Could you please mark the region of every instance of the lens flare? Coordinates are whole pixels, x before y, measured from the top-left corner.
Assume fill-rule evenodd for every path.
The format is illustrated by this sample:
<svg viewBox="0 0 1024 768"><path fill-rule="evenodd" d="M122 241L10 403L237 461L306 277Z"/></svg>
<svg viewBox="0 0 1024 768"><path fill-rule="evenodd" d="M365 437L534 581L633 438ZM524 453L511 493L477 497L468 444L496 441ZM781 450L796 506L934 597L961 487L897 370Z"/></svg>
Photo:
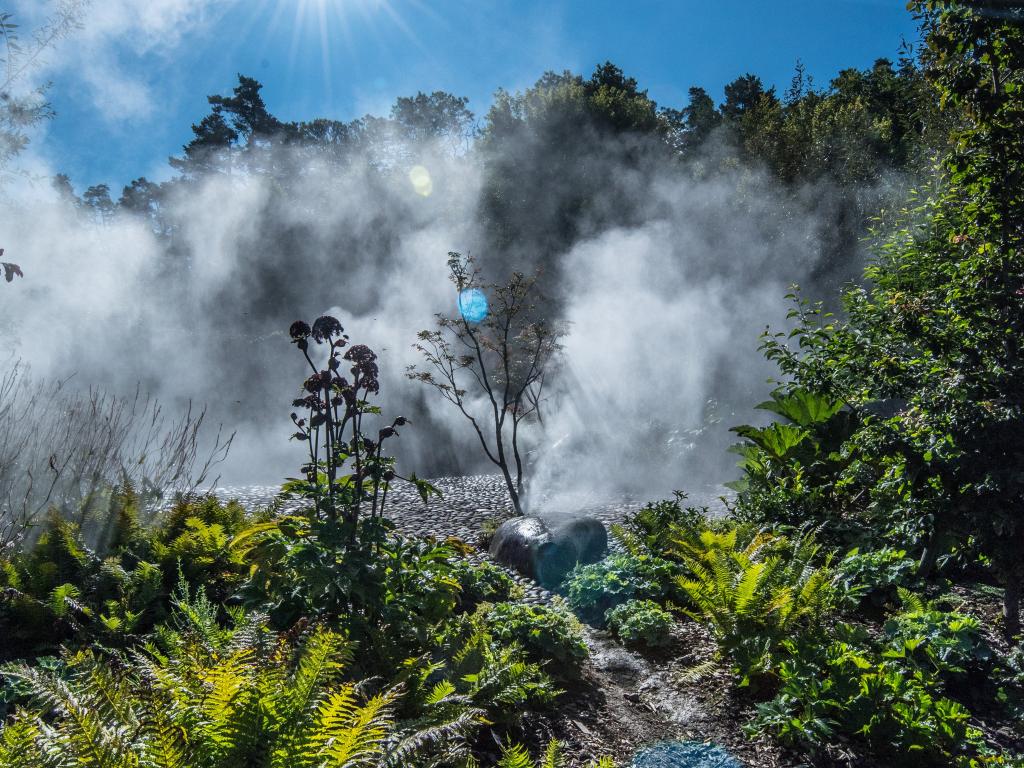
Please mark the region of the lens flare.
<svg viewBox="0 0 1024 768"><path fill-rule="evenodd" d="M459 295L458 304L459 310L462 316L467 322L474 323L478 323L482 321L487 317L489 309L486 296L480 289L474 288L468 288L461 291Z"/></svg>
<svg viewBox="0 0 1024 768"><path fill-rule="evenodd" d="M415 192L424 197L429 196L433 190L433 183L429 172L423 165L416 165L409 170L409 179Z"/></svg>

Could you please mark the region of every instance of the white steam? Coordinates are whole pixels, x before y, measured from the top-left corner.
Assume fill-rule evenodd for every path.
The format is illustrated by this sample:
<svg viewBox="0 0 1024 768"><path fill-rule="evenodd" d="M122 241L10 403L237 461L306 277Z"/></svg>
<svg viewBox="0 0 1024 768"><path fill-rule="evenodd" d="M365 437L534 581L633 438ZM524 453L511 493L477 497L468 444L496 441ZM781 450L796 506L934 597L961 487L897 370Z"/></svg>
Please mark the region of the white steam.
<svg viewBox="0 0 1024 768"><path fill-rule="evenodd" d="M100 226L52 195L0 209L4 248L25 269L25 280L3 287L0 326L8 354L28 361L36 376L68 376L117 391L132 391L138 382L168 403L207 403L214 419L240 431L223 476L234 482L277 482L301 462L301 448L288 442L290 402L306 372L286 336L287 324L267 325L266 316L311 320L323 312L336 311L354 341L369 343L381 356L383 404L388 415L408 414L426 399L432 414L402 432L402 457L408 469L486 470L470 427L431 392L403 377L417 330L431 326L434 312L454 312L457 297L445 274L445 254L477 243L482 169L472 155L456 158L420 146L415 162L384 177L359 162L343 173L307 161L279 219L302 230L301 253L316 255L318 284L287 286L288 260L297 256L260 243L258 222L266 213L272 183L257 177L221 175L169 200L174 220L184 222L169 253L144 223L126 215ZM779 227L784 195L765 175L746 171L697 182L687 171L672 170L633 185L650 217L634 226L596 232L561 255L562 285L546 287L564 298L570 332L565 341L565 369L558 375L541 434L532 445L537 465L532 497L571 506L582 496L629 493L651 496L723 481L731 461L721 450L729 427L763 394L770 369L756 352L758 334L768 324L781 324L786 308L781 296L817 257L819 223L812 211ZM367 259L359 244L386 238L387 260ZM428 171L431 194L409 177L412 164ZM697 440L713 411L722 416L710 439ZM350 241L352 250L337 253L325 244ZM312 305L307 297L323 295L335 300Z"/></svg>

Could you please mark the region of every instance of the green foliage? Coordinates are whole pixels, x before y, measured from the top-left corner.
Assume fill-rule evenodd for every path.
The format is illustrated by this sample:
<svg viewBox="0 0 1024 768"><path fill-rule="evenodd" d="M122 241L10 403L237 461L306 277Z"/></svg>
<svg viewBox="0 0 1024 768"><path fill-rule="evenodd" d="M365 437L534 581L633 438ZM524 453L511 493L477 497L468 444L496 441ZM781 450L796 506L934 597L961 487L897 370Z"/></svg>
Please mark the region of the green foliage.
<svg viewBox="0 0 1024 768"><path fill-rule="evenodd" d="M855 522L846 519L841 501L847 494L846 474L856 476L860 469L843 444L856 428L857 420L840 402L799 387L772 392L772 400L757 406L791 422L776 423L760 428L745 425L732 429L746 441L731 449L741 457L742 479L729 485L738 492L735 511L738 519L761 524L781 525L794 527L827 523L823 531L828 539L844 543L857 536L859 532Z"/></svg>
<svg viewBox="0 0 1024 768"><path fill-rule="evenodd" d="M396 729L392 712L397 695L393 690L364 698L354 685L340 678L351 652L342 637L326 630L315 630L296 651L276 647L256 620L221 634L214 642L199 626L165 636L167 647L162 651L153 647L134 654L126 672L119 673L95 654L86 650L70 658L64 678L25 666L10 667L6 672L31 688L33 704L18 714L3 739L19 738L26 748L20 759L25 766L48 765L55 756L67 764L118 766L229 766L265 760L268 765L343 765L383 758ZM44 728L40 717L51 721Z"/></svg>
<svg viewBox="0 0 1024 768"><path fill-rule="evenodd" d="M558 694L551 677L542 669L543 662L536 661L515 641L500 633L498 624L491 618L489 605L482 605L476 612L459 616L448 625L442 636L439 651L439 660L424 664L421 659L406 663L407 668L420 670L414 688L422 688L430 681L449 680L453 689L485 713L488 721L507 725L518 723L530 709L544 709L550 706Z"/></svg>
<svg viewBox="0 0 1024 768"><path fill-rule="evenodd" d="M684 493L677 491L674 499L660 501L648 504L638 511L627 516L623 525L613 527L613 531L633 554L640 555L644 549L649 554L662 555L669 550L673 539L678 535L678 530L702 530L707 527L708 512L706 508L684 507L683 503L687 497Z"/></svg>
<svg viewBox="0 0 1024 768"><path fill-rule="evenodd" d="M495 768L566 768L567 764L560 745L555 739L548 743L540 760L535 763L527 750L520 745L516 744L502 748L502 756ZM615 763L609 758L603 757L589 763L587 768L615 768Z"/></svg>
<svg viewBox="0 0 1024 768"><path fill-rule="evenodd" d="M302 617L321 617L338 622L365 651L361 659L372 667L374 660L389 666L426 646L430 626L449 614L455 606L460 584L450 575L451 548L424 541L409 541L395 534L385 512L390 485L397 477L394 459L382 453L383 446L407 421L402 417L378 431L376 441L364 434L363 420L380 414L367 398L379 392L377 356L362 344L348 347L348 337L335 317L323 316L310 326L300 320L291 325L290 335L312 372L303 384L305 395L293 403L307 415L291 414L297 431L292 437L305 442L310 458L303 468L304 478L288 480L283 492L307 502L300 511L256 524L236 536L230 547L250 565L250 577L241 593L250 607L268 610L274 623L283 629ZM321 370L312 362L309 340L327 346L327 363ZM437 490L413 474L407 479L425 500ZM350 364L351 381L340 374L343 359Z"/></svg>
<svg viewBox="0 0 1024 768"><path fill-rule="evenodd" d="M563 587L569 605L581 620L597 626L603 625L607 611L627 601L635 599L641 600L646 599L663 602L674 594L674 579L681 573L677 565L659 557L639 552L635 553L614 553L597 563L576 566L570 573Z"/></svg>
<svg viewBox="0 0 1024 768"><path fill-rule="evenodd" d="M131 486L114 490L101 551L88 547L79 527L54 513L33 546L1 564L0 576L7 588L0 596L0 625L7 635L6 652L29 656L40 655L66 639L83 645L97 639L109 644L123 644L147 631L165 618L172 589L182 573L190 584L202 584L218 602L227 598L239 585L248 567L229 546L231 537L247 522L245 512L235 503L223 504L211 497L178 499L166 517L147 529L138 520L138 499Z"/></svg>
<svg viewBox="0 0 1024 768"><path fill-rule="evenodd" d="M451 574L452 550L428 541L410 541L388 533L391 526L370 520L357 522L354 542L331 538L338 530L336 523L311 516L297 515L280 518L244 532L234 541L245 559L252 564L252 574L242 593L250 607L267 607L275 624L283 628L302 617L323 616L339 622L366 651L360 660L369 665L380 662L390 665L425 646L429 638L429 627L453 612L461 587Z"/></svg>
<svg viewBox="0 0 1024 768"><path fill-rule="evenodd" d="M787 398L799 390L848 405L851 426L834 448L808 438L786 446L781 456L752 441L744 448L745 487L740 504L747 513L782 520L788 515L823 524L823 537L849 544L876 538L879 531L920 557L923 574L953 547L977 546L1003 582L1007 634L1018 632L1024 566L1019 555L1024 539L1019 509L1024 477L1019 470L1024 452L1024 405L1017 393L1024 391L1024 359L1020 305L1024 282L1021 254L1024 243L1024 197L1019 180L1024 170L1024 47L1019 7L991 13L978 4L915 1L909 4L924 26L923 73L935 88L939 103L958 117L937 178L913 192L901 210L889 215L864 275L867 286L848 289L843 298L844 321L837 320L819 306L799 302L791 314L794 330L765 337L763 349L789 379L781 390Z"/></svg>
<svg viewBox="0 0 1024 768"><path fill-rule="evenodd" d="M969 673L975 673L975 679L990 668L993 657L992 649L982 635L980 622L974 617L953 612L938 611L920 605L895 615L885 622L884 629L890 645L889 656L896 658L908 657L917 667L929 668L945 681L965 681Z"/></svg>
<svg viewBox="0 0 1024 768"><path fill-rule="evenodd" d="M671 642L671 630L675 622L670 614L653 601L647 600L630 600L609 610L606 619L609 630L622 642L629 645L637 645L653 648L668 646Z"/></svg>
<svg viewBox="0 0 1024 768"><path fill-rule="evenodd" d="M808 536L794 542L774 534L760 533L744 544L738 538L739 530L734 528L724 532L703 531L697 538L681 538L675 543L679 554L691 575L677 578L678 587L686 594L691 607L686 610L692 617L708 622L723 650L731 655L745 681L770 669L772 653L787 636L817 624L833 602L831 573L827 566L815 567L820 547Z"/></svg>
<svg viewBox="0 0 1024 768"><path fill-rule="evenodd" d="M556 677L567 679L578 677L583 663L589 655L579 622L567 611L554 607L521 603L499 603L486 609L488 626L494 637L504 642L520 644L532 661L547 665L547 670Z"/></svg>
<svg viewBox="0 0 1024 768"><path fill-rule="evenodd" d="M458 583L459 591L457 599L459 609L463 611L472 611L481 603L498 603L519 600L524 596L524 590L501 568L488 561L473 563L466 559L453 559L450 563L452 568L451 577Z"/></svg>
<svg viewBox="0 0 1024 768"><path fill-rule="evenodd" d="M785 744L797 745L816 754L827 755L831 746L842 740L854 740L879 758L913 766L980 765L979 757L991 754L978 730L969 724L970 712L955 700L944 696L930 654L926 650L933 641L926 634L961 622L959 618L933 619L930 627L913 629L917 619L901 624L901 632L891 635L879 646L862 630L847 624L836 625L833 639L809 638L784 642L788 658L777 667L782 687L773 701L759 705L753 728L770 731ZM950 639L950 632L938 631Z"/></svg>
<svg viewBox="0 0 1024 768"><path fill-rule="evenodd" d="M848 609L854 609L869 604L880 607L895 600L898 588L907 586L913 581L917 563L907 557L904 550L882 547L874 550L862 552L858 549L852 550L837 564L835 582L838 588L838 597L841 604Z"/></svg>

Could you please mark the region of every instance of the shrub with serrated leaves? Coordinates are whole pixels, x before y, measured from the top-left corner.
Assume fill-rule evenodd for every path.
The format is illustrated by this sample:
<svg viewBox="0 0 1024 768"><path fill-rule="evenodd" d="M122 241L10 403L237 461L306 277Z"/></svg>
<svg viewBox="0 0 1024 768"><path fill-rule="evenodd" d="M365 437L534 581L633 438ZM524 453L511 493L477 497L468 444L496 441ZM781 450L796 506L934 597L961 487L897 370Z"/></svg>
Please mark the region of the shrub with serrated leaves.
<svg viewBox="0 0 1024 768"><path fill-rule="evenodd" d="M651 600L631 600L609 610L606 616L608 628L619 640L628 645L637 645L653 648L666 646L671 643L671 630L674 624L673 616Z"/></svg>
<svg viewBox="0 0 1024 768"><path fill-rule="evenodd" d="M837 564L835 581L838 599L843 608L854 609L867 605L881 607L894 601L897 596L897 589L909 585L914 579L917 563L906 555L906 550L882 547L877 549L862 552L858 549L853 549Z"/></svg>
<svg viewBox="0 0 1024 768"><path fill-rule="evenodd" d="M459 592L457 598L458 608L463 611L472 611L483 602L494 603L521 599L524 594L524 589L501 568L487 561L473 563L463 557L451 560L451 575L458 584Z"/></svg>
<svg viewBox="0 0 1024 768"><path fill-rule="evenodd" d="M632 553L614 553L597 563L576 566L570 573L563 587L569 605L580 619L594 626L603 626L607 611L629 600L644 599L664 602L675 595L674 583L681 571L677 565L662 558L640 552Z"/></svg>
<svg viewBox="0 0 1024 768"><path fill-rule="evenodd" d="M979 730L970 725L971 713L959 702L942 694L942 684L933 670L919 664L905 653L905 640L890 638L879 645L861 628L842 623L835 626L830 638L810 637L784 641L785 660L777 666L781 687L773 700L760 705L751 729L768 731L784 744L798 747L826 761L834 744L848 742L890 764L913 766L976 766L981 755L992 755Z"/></svg>
<svg viewBox="0 0 1024 768"><path fill-rule="evenodd" d="M579 676L583 662L590 656L579 622L571 613L557 607L522 603L500 603L480 608L486 617L487 625L495 638L507 643L515 643L522 647L531 661L542 664L549 673L558 678L571 679Z"/></svg>

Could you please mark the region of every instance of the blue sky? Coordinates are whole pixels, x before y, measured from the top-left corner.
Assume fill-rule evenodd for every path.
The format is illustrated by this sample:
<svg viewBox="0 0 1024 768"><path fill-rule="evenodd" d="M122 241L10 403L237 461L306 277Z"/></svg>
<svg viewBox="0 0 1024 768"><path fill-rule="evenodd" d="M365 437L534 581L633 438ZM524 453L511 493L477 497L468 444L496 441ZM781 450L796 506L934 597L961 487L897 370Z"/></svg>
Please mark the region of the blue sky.
<svg viewBox="0 0 1024 768"><path fill-rule="evenodd" d="M52 81L51 100L58 114L35 145L52 170L69 173L79 188L91 183L108 182L116 192L134 177L167 178L166 158L190 138L190 126L207 113L206 95L230 90L239 72L261 79L269 107L283 120L318 116L349 120L367 113L384 114L395 97L440 89L467 96L478 117L485 113L495 88L527 88L543 71L570 69L587 75L599 61L611 60L640 82L661 105L683 107L690 85L704 86L720 101L723 84L748 71L785 90L798 57L821 86L844 67L868 67L879 56L896 57L902 39L916 40L916 28L901 0L778 0L769 4L752 0L679 0L672 2L481 0L97 0L83 12L83 29L59 44L39 76ZM46 10L37 0L13 0L13 9L28 26Z"/></svg>

